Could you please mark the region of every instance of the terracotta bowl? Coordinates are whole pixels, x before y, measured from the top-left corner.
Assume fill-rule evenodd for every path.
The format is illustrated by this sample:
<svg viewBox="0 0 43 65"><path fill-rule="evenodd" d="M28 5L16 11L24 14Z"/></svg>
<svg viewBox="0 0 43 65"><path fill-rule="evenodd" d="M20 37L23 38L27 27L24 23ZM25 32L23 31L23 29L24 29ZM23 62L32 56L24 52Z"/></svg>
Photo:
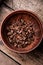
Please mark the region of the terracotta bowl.
<svg viewBox="0 0 43 65"><path fill-rule="evenodd" d="M1 28L1 34L2 40L4 43L8 48L9 49L15 52L20 53L26 53L31 51L37 47L40 43L42 39L42 26L41 22L37 16L33 13L29 11L21 10L17 11L16 11L7 16L3 22ZM7 25L9 25L9 23L13 22L16 17L17 19L17 15L18 17L23 15L25 15L24 18L27 22L27 18L25 17L29 16L29 20L31 18L30 22L31 20L37 23L38 25L38 27L40 31L39 39L37 40L36 40L25 48L22 48L16 49L11 46L7 39L6 33L6 29L5 31Z"/></svg>

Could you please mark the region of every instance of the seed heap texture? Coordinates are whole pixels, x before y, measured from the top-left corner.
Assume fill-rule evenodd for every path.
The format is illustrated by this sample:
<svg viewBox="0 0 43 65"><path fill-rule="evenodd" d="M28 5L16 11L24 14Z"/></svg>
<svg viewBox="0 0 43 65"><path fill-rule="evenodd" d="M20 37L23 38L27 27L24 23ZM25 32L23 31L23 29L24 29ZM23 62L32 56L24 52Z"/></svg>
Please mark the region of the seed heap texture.
<svg viewBox="0 0 43 65"><path fill-rule="evenodd" d="M28 46L26 45L29 45L33 42L35 38L34 37L35 33L37 35L34 31L33 28L33 26L34 28L33 23L28 23L24 21L25 20L21 18L21 19L16 22L16 24L14 23L10 24L12 25L7 26L7 32L8 30L7 34L8 40L10 44L14 47L19 48L24 48ZM19 23L19 24L18 25L18 23Z"/></svg>

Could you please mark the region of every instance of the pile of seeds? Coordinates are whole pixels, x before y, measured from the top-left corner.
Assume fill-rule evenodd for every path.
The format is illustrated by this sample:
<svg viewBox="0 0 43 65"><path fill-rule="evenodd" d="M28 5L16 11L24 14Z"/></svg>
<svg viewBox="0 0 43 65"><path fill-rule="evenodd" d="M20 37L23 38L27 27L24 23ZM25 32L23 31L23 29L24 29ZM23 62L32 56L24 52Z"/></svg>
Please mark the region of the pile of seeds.
<svg viewBox="0 0 43 65"><path fill-rule="evenodd" d="M25 20L21 18L20 20L15 23L17 24L13 23L7 27L7 35L9 43L14 47L19 48L24 48L28 46L26 45L30 45L34 40L35 39L34 36L35 32L34 34L33 23L28 23L24 21ZM18 25L18 23L19 23L19 24Z"/></svg>

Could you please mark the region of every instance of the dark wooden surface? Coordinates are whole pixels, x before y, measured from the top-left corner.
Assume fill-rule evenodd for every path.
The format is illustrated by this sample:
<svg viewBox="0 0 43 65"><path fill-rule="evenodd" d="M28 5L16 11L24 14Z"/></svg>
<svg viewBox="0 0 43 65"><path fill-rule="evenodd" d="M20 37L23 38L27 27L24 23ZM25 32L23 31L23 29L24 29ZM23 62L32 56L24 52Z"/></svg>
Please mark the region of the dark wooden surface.
<svg viewBox="0 0 43 65"><path fill-rule="evenodd" d="M20 65L18 64L7 56L3 53L0 51L0 65Z"/></svg>
<svg viewBox="0 0 43 65"><path fill-rule="evenodd" d="M2 5L2 7L0 9L0 28L3 21L11 12L22 9L22 10L26 9L24 10L31 10L32 11L39 16L39 17L42 21L43 23L43 0L13 0L13 3L12 0L11 1L9 0L10 1L6 4L9 6L14 9L15 10L13 10L9 8L4 5ZM38 65L36 64L41 65L43 65L43 38L42 41L38 47L36 49L29 53L25 54L21 54L15 53L6 48L3 44L1 39L1 35L0 38L0 50L7 54L9 56L14 59L22 65Z"/></svg>

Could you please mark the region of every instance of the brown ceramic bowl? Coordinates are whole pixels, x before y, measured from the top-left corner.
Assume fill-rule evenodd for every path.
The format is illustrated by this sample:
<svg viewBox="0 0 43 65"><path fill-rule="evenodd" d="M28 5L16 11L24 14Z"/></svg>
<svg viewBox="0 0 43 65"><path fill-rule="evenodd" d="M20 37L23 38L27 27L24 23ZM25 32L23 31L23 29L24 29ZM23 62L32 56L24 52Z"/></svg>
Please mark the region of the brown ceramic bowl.
<svg viewBox="0 0 43 65"><path fill-rule="evenodd" d="M40 43L42 39L42 27L41 22L37 16L33 13L29 11L19 10L21 11L16 11L7 16L3 22L1 28L1 36L4 43L9 49L15 52L20 53L26 53L31 51L37 47ZM19 17L20 16L23 15L25 15L24 18L27 22L27 18L25 17L29 16L29 20L31 18L30 22L31 20L37 23L38 25L38 27L40 31L39 39L37 40L36 40L25 48L21 48L17 49L13 48L9 43L7 39L6 33L6 29L5 31L7 25L9 25L9 23L13 22L16 17L17 19L17 15Z"/></svg>

